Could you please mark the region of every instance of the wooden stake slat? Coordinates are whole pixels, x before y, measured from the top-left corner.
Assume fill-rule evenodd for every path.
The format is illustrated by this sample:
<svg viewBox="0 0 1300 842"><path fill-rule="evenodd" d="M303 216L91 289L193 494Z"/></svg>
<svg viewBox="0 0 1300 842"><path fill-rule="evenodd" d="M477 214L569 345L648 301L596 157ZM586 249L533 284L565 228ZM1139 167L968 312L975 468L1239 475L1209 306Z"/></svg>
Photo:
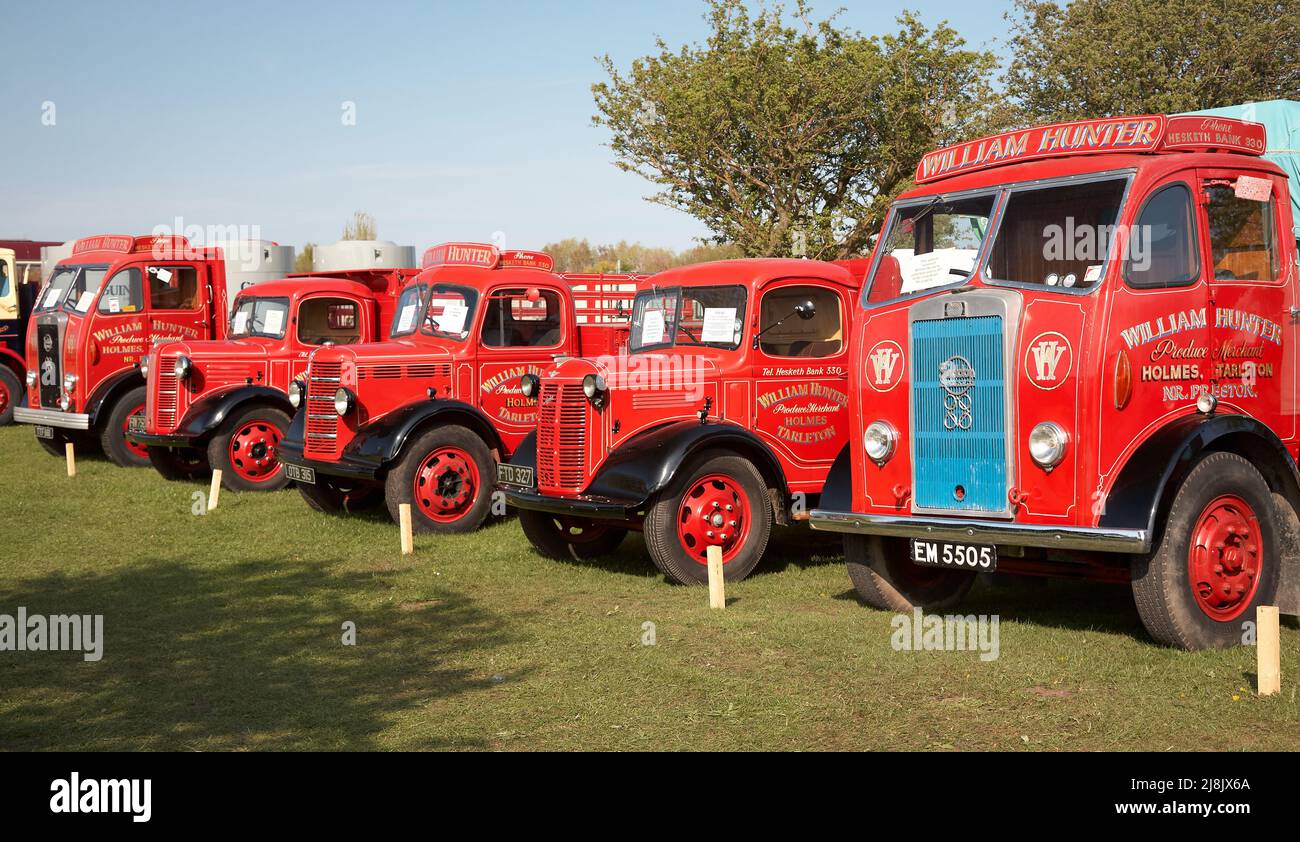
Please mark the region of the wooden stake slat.
<svg viewBox="0 0 1300 842"><path fill-rule="evenodd" d="M1280 693L1280 616L1278 606L1257 606L1257 675L1258 693L1261 697Z"/></svg>
<svg viewBox="0 0 1300 842"><path fill-rule="evenodd" d="M714 609L725 609L725 583L721 547L711 544L707 549L707 560L710 607Z"/></svg>
<svg viewBox="0 0 1300 842"><path fill-rule="evenodd" d="M401 549L402 555L409 555L413 554L413 540L411 504L407 503L399 503L399 516L401 536Z"/></svg>
<svg viewBox="0 0 1300 842"><path fill-rule="evenodd" d="M221 488L222 474L222 469L214 469L212 473L212 478L209 492L207 509L209 512L216 509L219 503L219 493Z"/></svg>

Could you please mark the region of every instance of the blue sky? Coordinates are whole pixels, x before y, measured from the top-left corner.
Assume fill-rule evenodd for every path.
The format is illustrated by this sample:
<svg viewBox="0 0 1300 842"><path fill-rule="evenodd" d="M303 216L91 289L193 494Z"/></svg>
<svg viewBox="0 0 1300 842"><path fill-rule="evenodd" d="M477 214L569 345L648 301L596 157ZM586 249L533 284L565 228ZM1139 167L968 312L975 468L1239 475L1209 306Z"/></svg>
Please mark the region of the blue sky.
<svg viewBox="0 0 1300 842"><path fill-rule="evenodd" d="M0 238L68 239L95 233L146 233L179 217L188 225L258 225L266 238L297 246L306 241L333 242L353 210L367 210L377 218L381 237L417 247L452 239L487 240L500 231L510 246L527 248L570 235L603 242L625 239L682 249L707 232L691 217L645 201L652 185L614 167L601 130L593 127L590 85L602 77L594 58L607 51L621 68L653 49L656 34L675 46L704 38L703 3L696 0L641 2L352 2L106 3L0 0L6 34L0 66ZM1009 0L985 4L945 0L873 3L846 1L814 5L821 14L843 5L842 24L869 34L891 31L900 9L916 8L929 26L945 18L971 43L997 46ZM356 126L342 125L344 102L355 102ZM55 126L41 124L45 102L54 103Z"/></svg>

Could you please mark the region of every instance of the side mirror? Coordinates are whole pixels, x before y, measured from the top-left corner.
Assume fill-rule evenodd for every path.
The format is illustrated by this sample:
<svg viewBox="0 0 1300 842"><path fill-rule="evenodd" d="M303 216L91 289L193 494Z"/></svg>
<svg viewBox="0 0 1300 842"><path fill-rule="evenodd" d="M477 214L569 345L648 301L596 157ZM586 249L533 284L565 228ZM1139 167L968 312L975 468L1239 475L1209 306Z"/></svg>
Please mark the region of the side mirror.
<svg viewBox="0 0 1300 842"><path fill-rule="evenodd" d="M799 318L806 321L815 317L816 313L816 308L814 303L810 298L795 306L795 311Z"/></svg>

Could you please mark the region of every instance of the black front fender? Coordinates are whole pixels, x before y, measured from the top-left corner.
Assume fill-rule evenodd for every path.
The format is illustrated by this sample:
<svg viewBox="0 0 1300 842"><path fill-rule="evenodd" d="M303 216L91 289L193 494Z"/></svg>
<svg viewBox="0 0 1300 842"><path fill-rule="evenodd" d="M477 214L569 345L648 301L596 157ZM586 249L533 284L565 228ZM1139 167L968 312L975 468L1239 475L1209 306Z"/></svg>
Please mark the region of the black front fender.
<svg viewBox="0 0 1300 842"><path fill-rule="evenodd" d="M188 409L176 433L190 439L203 439L211 434L241 407L255 402L271 405L292 417L295 411L284 392L268 386L245 385L203 397Z"/></svg>
<svg viewBox="0 0 1300 842"><path fill-rule="evenodd" d="M92 428L97 422L100 411L106 406L111 407L124 394L134 388L145 385L145 381L138 368L129 368L114 373L102 381L95 389L87 403L87 412Z"/></svg>
<svg viewBox="0 0 1300 842"><path fill-rule="evenodd" d="M492 450L502 453L504 449L499 434L490 420L481 410L465 402L442 399L432 399L405 405L364 426L345 448L345 458L354 464L370 466L377 473L397 458L406 442L423 427L435 423L465 426L480 436Z"/></svg>

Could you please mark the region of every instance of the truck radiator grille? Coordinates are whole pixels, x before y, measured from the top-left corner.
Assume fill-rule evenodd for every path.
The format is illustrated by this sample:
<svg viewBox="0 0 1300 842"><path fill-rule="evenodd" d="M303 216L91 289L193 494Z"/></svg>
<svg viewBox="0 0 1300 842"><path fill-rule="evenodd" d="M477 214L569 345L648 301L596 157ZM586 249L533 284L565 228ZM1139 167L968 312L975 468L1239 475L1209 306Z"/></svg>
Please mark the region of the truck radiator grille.
<svg viewBox="0 0 1300 842"><path fill-rule="evenodd" d="M308 369L307 398L303 409L306 413L304 453L309 456L320 457L332 457L338 454L340 420L334 408L334 396L341 383L341 363L312 361Z"/></svg>
<svg viewBox="0 0 1300 842"><path fill-rule="evenodd" d="M546 382L542 387L539 403L539 413L537 451L538 489L573 492L581 491L587 484L586 465L588 402L583 393L581 384L561 385Z"/></svg>

